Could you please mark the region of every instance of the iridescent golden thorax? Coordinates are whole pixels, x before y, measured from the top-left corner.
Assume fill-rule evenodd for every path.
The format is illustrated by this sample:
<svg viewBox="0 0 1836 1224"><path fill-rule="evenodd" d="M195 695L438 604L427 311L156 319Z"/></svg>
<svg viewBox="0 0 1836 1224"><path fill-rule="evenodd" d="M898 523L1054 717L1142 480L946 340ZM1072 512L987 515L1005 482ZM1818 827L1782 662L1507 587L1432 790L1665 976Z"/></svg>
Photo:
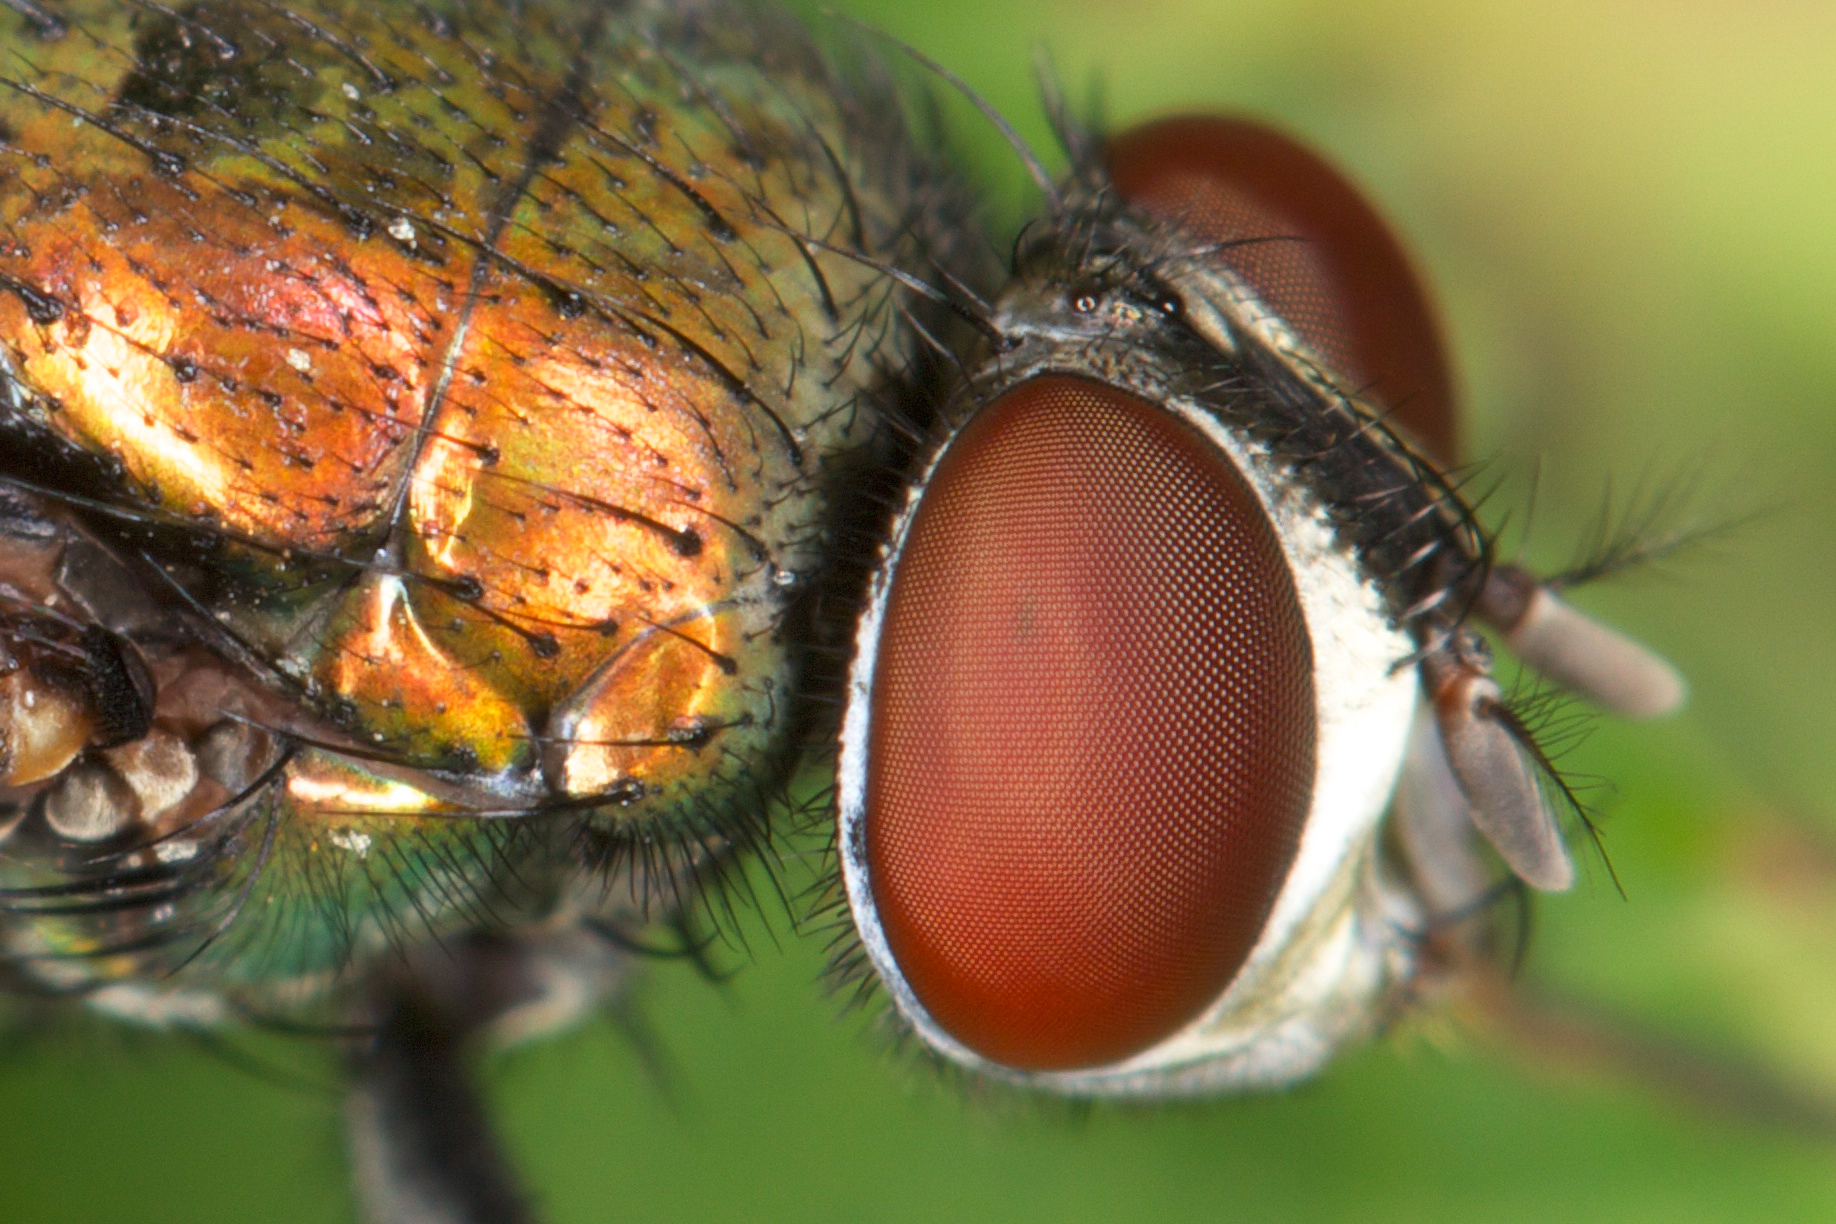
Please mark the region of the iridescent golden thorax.
<svg viewBox="0 0 1836 1224"><path fill-rule="evenodd" d="M56 7L57 31L1 9L0 180L0 397L18 473L81 496L46 499L47 512L103 539L160 605L217 625L143 647L172 682L181 641L216 653L266 730L295 738L263 801L274 805L272 852L309 864L354 829L372 861L392 838L460 842L497 817L559 810L589 828L717 838L723 812L750 802L783 770L797 663L782 628L824 555L834 475L881 442L880 386L911 357L881 265L919 262L935 237L909 214L917 165L892 104L841 78L781 24L733 5L204 3L173 10L86 0ZM308 870L293 894L406 891L437 931L492 867L445 851L432 890L352 865ZM208 721L162 691L159 717L194 745ZM25 940L99 940L87 927Z"/></svg>

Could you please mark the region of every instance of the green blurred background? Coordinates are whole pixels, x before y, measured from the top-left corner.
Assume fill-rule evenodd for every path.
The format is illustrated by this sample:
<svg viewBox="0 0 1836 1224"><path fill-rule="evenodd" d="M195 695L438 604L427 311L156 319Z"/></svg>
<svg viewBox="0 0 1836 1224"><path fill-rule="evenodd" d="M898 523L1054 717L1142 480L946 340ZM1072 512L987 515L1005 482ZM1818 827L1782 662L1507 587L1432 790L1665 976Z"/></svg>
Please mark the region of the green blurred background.
<svg viewBox="0 0 1836 1224"><path fill-rule="evenodd" d="M1617 783L1598 795L1623 901L1593 855L1577 893L1541 906L1527 976L1836 1096L1836 614L1836 139L1836 7L1807 0L1564 0L1533 5L1262 0L851 0L839 6L904 37L953 68L1044 144L1030 67L1035 47L1049 46L1075 97L1098 72L1118 121L1181 105L1251 110L1307 136L1364 182L1409 238L1439 291L1471 404L1469 448L1504 484L1491 509L1521 522L1536 477L1528 556L1550 566L1572 558L1605 499L1678 473L1702 473L1704 518L1770 513L1669 565L1588 591L1580 600L1667 650L1695 681L1691 712L1662 727L1601 727L1563 763ZM1420 1021L1294 1092L1190 1107L1088 1114L979 1101L884 1053L817 983L821 943L778 919L748 927L751 961L720 991L680 967L657 970L641 1005L668 1067L661 1083L611 1022L495 1061L487 1078L513 1144L553 1221L721 1221L1498 1220L1799 1220L1836 1215L1836 1150L1787 1131L1705 1118L1645 1083L1471 1039L1454 1026ZM0 1221L338 1221L348 1218L333 1093L271 1084L186 1045L88 1025L0 1056ZM985 141L984 164L1019 199L1017 170Z"/></svg>

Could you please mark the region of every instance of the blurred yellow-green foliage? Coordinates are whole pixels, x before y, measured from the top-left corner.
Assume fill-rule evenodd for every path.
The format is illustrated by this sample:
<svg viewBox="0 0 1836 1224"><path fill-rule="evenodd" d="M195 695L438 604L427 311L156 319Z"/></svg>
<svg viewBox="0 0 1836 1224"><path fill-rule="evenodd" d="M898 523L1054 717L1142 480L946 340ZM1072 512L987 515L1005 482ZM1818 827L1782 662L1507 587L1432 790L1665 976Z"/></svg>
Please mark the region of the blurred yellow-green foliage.
<svg viewBox="0 0 1836 1224"><path fill-rule="evenodd" d="M1528 555L1558 565L1576 550L1604 499L1680 472L1702 474L1707 516L1769 513L1666 567L1589 590L1581 600L1672 654L1696 685L1690 713L1663 727L1602 727L1564 763L1609 778L1604 832L1625 900L1594 858L1577 893L1541 906L1527 974L1820 1091L1836 1094L1836 852L1836 545L1836 7L1799 0L1552 0L1539 4L1252 0L845 0L839 7L901 35L956 70L1043 145L1031 58L1048 46L1074 96L1099 72L1114 120L1190 105L1255 111L1307 136L1365 183L1413 244L1440 293L1470 401L1469 449L1503 485L1490 510L1522 524L1536 477ZM1434 1024L1416 1024L1291 1093L1155 1111L1064 1112L977 1104L883 1056L816 983L821 949L777 923L749 927L753 961L722 991L678 967L658 970L642 1005L672 1073L661 1087L610 1022L493 1063L488 1083L532 1183L555 1221L1443 1220L1800 1220L1836 1214L1836 1150L1791 1133L1706 1119L1650 1086L1515 1055ZM333 1094L272 1085L181 1044L85 1028L0 1061L0 1221L335 1221L348 1217ZM1018 195L1019 172L983 141L984 164Z"/></svg>

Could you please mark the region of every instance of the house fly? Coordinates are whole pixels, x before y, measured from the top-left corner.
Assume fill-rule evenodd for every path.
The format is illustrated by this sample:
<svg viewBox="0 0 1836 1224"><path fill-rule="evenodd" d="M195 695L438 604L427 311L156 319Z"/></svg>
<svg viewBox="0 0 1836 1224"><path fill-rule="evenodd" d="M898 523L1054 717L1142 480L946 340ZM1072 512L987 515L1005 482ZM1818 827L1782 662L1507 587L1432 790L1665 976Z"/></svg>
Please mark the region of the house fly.
<svg viewBox="0 0 1836 1224"><path fill-rule="evenodd" d="M1298 277L1317 314L1244 262L1301 249L1360 254L1283 213L1249 233L1202 228L1210 196L1164 198L1168 179L1254 180L1207 167L1204 140L1286 156L1293 141L1201 116L1202 138L1147 125L1106 136L1063 124L1074 162L1006 273L991 272L972 197L873 57L824 56L787 19L729 4L147 6L9 4L0 314L9 453L9 984L146 1024L316 1032L349 1046L354 1174L376 1218L518 1219L526 1209L463 1082L469 1052L565 1027L618 995L648 921L671 922L768 835L772 807L843 699L840 851L865 958L926 1046L987 1076L1062 1091L1157 1095L1292 1082L1388 1018L1441 959L1488 954L1494 888L1479 836L1518 879L1556 889L1571 878L1559 784L1494 680L1477 624L1610 710L1654 715L1682 696L1669 668L1496 556L1449 468L1459 457L1438 340L1352 341L1345 317L1430 310ZM1061 483L1116 477L1103 429L1147 430L1146 450L1204 487L1184 509L1148 501L1124 540L1068 514L1069 555L995 554L1031 598L1045 574L1266 526L1234 555L1146 566L1156 577L1058 661L1102 658L1091 642L1185 637L1172 688L1068 696L1080 771L1023 772L1054 735L1031 702L1039 672L960 702L937 694L1014 664L1006 644L975 654L977 599L901 614L907 562L948 570L977 550L916 538L964 489L992 489L992 521L1026 521L1031 484L1000 484L1009 445L957 442L1041 412L1100 458ZM1063 898L1097 890L1096 858L1123 861L1123 916L1154 909L1171 864L1153 842L1196 842L1210 863L1172 921L1129 932L1120 997L1180 996L1083 1012L1044 991L1023 1007L1072 1018L1055 1037L957 984L952 940L921 915L953 809L926 796L970 776L962 746L1001 742L994 772L1092 797L1075 842L1001 871L1073 870ZM1271 807L1194 809L1139 846L1118 833L1169 784L1202 796L1226 781L1152 751L1187 733L1083 715L1113 705L1172 710L1181 691L1235 728L1245 707L1286 711L1258 741L1193 739L1239 775L1273 773ZM871 851L878 764L904 754L907 832ZM1201 590L1220 591L1206 631L1151 618ZM889 708L875 668L903 651L913 693ZM1064 503L1094 516L1161 478ZM1204 959L1155 978L1141 947ZM1227 677L1262 668L1286 678L1247 697ZM902 935L887 934L880 899L905 889ZM1220 623L1262 622L1242 658ZM1091 683L1155 669L1129 653ZM1330 170L1311 170L1331 200L1358 199ZM1004 624L1065 624L1048 602ZM1023 948L1050 936L1020 924L1001 937ZM946 901L973 925L1012 922Z"/></svg>

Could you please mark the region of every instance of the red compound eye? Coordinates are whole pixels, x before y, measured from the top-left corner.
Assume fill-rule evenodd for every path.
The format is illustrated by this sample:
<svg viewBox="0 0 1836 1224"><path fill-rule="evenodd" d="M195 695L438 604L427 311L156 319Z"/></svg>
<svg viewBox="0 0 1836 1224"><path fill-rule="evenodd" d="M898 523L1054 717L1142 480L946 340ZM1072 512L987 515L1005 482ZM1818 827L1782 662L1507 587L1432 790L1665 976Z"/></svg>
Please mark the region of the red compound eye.
<svg viewBox="0 0 1836 1224"><path fill-rule="evenodd" d="M1310 642L1286 558L1260 502L1233 464L1194 427L1139 397L1084 378L1048 374L1011 389L969 423L949 446L913 515L884 610L872 695L864 819L867 875L887 945L907 983L937 1025L988 1059L1017 1069L1048 1070L1101 1066L1134 1055L1174 1032L1221 995L1256 942L1296 851L1314 780L1315 719Z"/></svg>
<svg viewBox="0 0 1836 1224"><path fill-rule="evenodd" d="M1240 276L1345 379L1381 403L1443 463L1455 457L1454 406L1448 362L1429 302L1400 245L1380 216L1332 166L1285 136L1249 121L1186 115L1146 124L1119 135L1105 151L1111 177L1122 198L1162 220L1176 223L1201 242L1223 244L1216 257Z"/></svg>

